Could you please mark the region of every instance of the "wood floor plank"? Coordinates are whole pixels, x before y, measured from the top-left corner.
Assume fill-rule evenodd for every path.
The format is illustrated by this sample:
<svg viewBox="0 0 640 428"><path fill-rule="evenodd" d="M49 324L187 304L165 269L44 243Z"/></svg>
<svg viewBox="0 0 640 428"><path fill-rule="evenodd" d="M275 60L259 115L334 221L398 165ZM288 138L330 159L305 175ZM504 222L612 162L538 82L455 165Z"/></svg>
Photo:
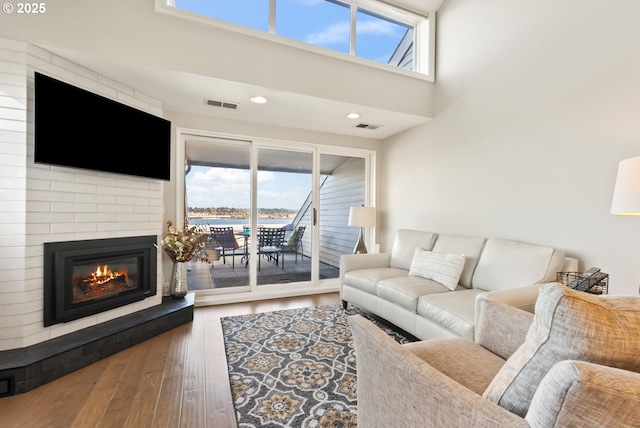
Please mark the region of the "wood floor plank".
<svg viewBox="0 0 640 428"><path fill-rule="evenodd" d="M70 428L81 428L98 426L104 415L120 383L125 368L127 364L127 360L125 352L116 355L111 359L107 361L108 364L105 370L84 402Z"/></svg>
<svg viewBox="0 0 640 428"><path fill-rule="evenodd" d="M47 399L43 388L39 388L29 393L29 401L23 398L24 394L13 396L11 396L0 399L0 415L2 415L2 426L8 428L20 428L28 425L29 419L28 415L33 414L33 408L38 404L41 399Z"/></svg>
<svg viewBox="0 0 640 428"><path fill-rule="evenodd" d="M153 422L151 427L158 428L174 428L179 426L181 417L181 409L183 397L183 375L164 377Z"/></svg>
<svg viewBox="0 0 640 428"><path fill-rule="evenodd" d="M53 395L48 400L41 399L37 405L32 409L32 415L30 415L28 421L24 426L36 427L67 428L72 425L76 417L84 405L86 398L90 394L96 383L108 365L109 364L101 364L88 366L77 371L78 376L65 376L45 385L46 393ZM83 399L78 399L78 397L83 397Z"/></svg>
<svg viewBox="0 0 640 428"><path fill-rule="evenodd" d="M26 393L0 399L0 428L90 428L101 427L134 428L167 427L212 428L236 428L234 409L232 403L220 317L329 304L340 303L338 292L328 294L194 308L194 322L173 329Z"/></svg>
<svg viewBox="0 0 640 428"><path fill-rule="evenodd" d="M206 428L206 396L204 387L202 388L189 390L184 392L182 403L182 412L181 416L180 427L185 428L190 428L197 427Z"/></svg>
<svg viewBox="0 0 640 428"><path fill-rule="evenodd" d="M184 377L185 381L184 388L184 392L188 391L204 389L205 385L205 361L204 332L202 320L193 320L193 322L186 352L185 371Z"/></svg>
<svg viewBox="0 0 640 428"><path fill-rule="evenodd" d="M225 419L235 421L234 409L232 403L231 391L229 381L227 365L225 356L213 356L206 359L206 381L207 401L208 405L207 410L207 419L208 425L213 425L214 421Z"/></svg>
<svg viewBox="0 0 640 428"><path fill-rule="evenodd" d="M121 425L124 428L146 428L151 427L157 407L164 374L163 371L144 372L141 382L141 386L132 401L131 410L125 423Z"/></svg>
<svg viewBox="0 0 640 428"><path fill-rule="evenodd" d="M180 376L184 376L187 352L187 348L190 338L191 328L191 324L186 324L171 330L171 338L167 354L167 359L165 367L165 376L169 377Z"/></svg>

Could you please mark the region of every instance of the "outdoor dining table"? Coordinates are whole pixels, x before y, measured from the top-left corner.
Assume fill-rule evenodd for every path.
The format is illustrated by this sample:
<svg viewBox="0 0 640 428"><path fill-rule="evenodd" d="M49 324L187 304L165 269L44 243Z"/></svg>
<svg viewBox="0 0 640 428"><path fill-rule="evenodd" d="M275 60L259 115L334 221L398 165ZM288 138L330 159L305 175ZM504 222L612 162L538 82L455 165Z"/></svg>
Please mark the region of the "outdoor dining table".
<svg viewBox="0 0 640 428"><path fill-rule="evenodd" d="M251 234L250 229L246 228L242 230L235 233L237 236L241 236L244 237L244 254L242 258L241 257L241 262L244 261L245 263L245 268L248 264L249 260L249 256L248 245L250 234Z"/></svg>

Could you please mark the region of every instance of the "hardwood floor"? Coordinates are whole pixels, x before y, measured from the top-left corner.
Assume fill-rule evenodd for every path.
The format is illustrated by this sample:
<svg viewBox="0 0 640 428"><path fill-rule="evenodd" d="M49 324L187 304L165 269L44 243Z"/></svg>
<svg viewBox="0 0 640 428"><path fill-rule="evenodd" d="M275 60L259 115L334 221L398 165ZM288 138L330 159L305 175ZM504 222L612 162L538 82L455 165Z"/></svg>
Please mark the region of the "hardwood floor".
<svg viewBox="0 0 640 428"><path fill-rule="evenodd" d="M26 393L0 399L0 426L4 428L58 428L87 427L140 428L144 427L235 428L236 424L231 399L220 317L338 303L340 299L338 292L319 295L194 308L194 322L176 328Z"/></svg>

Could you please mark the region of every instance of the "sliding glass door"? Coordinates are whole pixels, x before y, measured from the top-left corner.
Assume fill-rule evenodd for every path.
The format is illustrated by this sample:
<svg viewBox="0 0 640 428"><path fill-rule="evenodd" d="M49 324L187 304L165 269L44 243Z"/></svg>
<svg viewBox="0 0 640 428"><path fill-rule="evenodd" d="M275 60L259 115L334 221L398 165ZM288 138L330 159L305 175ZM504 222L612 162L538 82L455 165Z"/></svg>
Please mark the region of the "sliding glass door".
<svg viewBox="0 0 640 428"><path fill-rule="evenodd" d="M350 206L370 205L370 201L367 197L367 189L369 185L367 158L346 155L328 154L322 153L319 157L320 161L319 198L319 232L318 247L319 271L320 279L339 277L339 271L340 257L344 254L352 253L358 238L359 229L348 226Z"/></svg>
<svg viewBox="0 0 640 428"><path fill-rule="evenodd" d="M240 291L249 291L248 252L249 237L243 232L251 222L251 143L244 141L233 141L216 138L192 137L187 140L185 146L186 166L185 171L185 208L189 225L209 235L209 239L205 246L209 262L193 261L189 267L189 291L216 290L220 293L234 293Z"/></svg>
<svg viewBox="0 0 640 428"><path fill-rule="evenodd" d="M299 150L268 147L259 147L257 152L256 189L257 209L255 213L256 232L256 259L258 267L257 285L286 284L312 281L313 252L314 182L313 168L314 152L310 150Z"/></svg>
<svg viewBox="0 0 640 428"><path fill-rule="evenodd" d="M245 139L184 133L180 139L184 146L185 171L183 197L185 211L191 226L199 228L210 236L207 245L209 263L191 262L189 290L209 296L249 293L283 295L309 292L309 288L331 290L336 289L341 255L352 252L358 236L358 228L348 227L349 207L371 204L372 173L371 168L373 153L368 151L285 142Z"/></svg>

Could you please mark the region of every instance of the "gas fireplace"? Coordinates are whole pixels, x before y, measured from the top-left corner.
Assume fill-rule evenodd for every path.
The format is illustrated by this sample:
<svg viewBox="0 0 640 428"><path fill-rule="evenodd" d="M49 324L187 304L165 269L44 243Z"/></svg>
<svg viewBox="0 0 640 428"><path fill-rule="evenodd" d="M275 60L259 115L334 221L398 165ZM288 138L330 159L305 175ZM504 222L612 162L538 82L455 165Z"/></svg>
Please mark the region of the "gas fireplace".
<svg viewBox="0 0 640 428"><path fill-rule="evenodd" d="M157 236L148 236L44 243L44 325L47 326L77 319L138 301L156 294L157 286Z"/></svg>

